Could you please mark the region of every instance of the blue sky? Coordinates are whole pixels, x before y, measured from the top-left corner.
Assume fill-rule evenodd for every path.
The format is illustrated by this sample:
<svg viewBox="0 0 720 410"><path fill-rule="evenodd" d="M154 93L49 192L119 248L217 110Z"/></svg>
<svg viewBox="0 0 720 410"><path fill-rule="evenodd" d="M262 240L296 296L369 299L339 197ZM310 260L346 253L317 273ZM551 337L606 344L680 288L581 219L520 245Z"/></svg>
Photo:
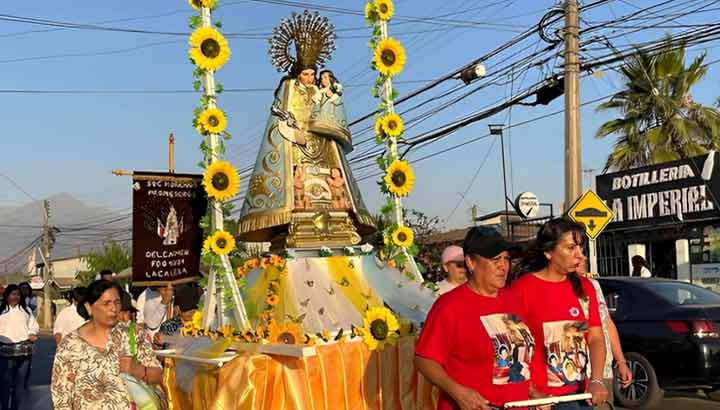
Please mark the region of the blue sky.
<svg viewBox="0 0 720 410"><path fill-rule="evenodd" d="M130 180L110 175L111 169L161 170L167 167L167 135L172 130L176 137L176 171L197 172L199 137L191 126L192 113L199 96L191 93L153 94L98 94L62 95L2 93L0 99L3 129L0 172L10 176L38 198L65 191L88 203L120 210L130 207ZM192 90L192 66L188 60L186 36L64 29L48 31L48 27L0 21L0 43L4 51L0 61L0 90ZM427 32L440 26L415 23L390 28L406 46L408 57L406 69L397 79L401 81L432 80L481 55L536 23L554 2L543 0L492 1L487 8L468 0L396 0L397 15L422 17L466 11L450 18L491 24ZM477 204L483 214L503 207L499 144L487 138L415 165L417 188L406 201L406 205L445 219L461 200L460 204L446 223L449 228L469 223L469 204ZM76 0L72 3L40 0L29 2L4 2L0 14L166 32L188 32L187 17L193 13L185 1L111 2ZM512 129L507 142L512 159L510 192L534 191L542 201L558 204L563 195L563 117L559 115ZM271 100L271 92L225 92L218 100L229 116L229 130L233 135L226 157L241 169L253 163ZM367 113L376 106L368 89L376 74L367 68L371 53L366 46L368 30L342 31L334 57L329 66L348 87L344 99L351 119ZM268 61L266 40L231 38L232 59L216 76L227 89L274 88L280 76ZM222 21L225 33L266 33L297 8L255 2L222 0L214 17ZM410 137L476 111L510 94L510 85L496 85L482 91L413 128L405 137ZM611 116L595 113L595 104L582 109L583 168L601 170L613 141L593 138L598 126ZM487 123L507 123L510 119L507 111L462 130L409 156L411 160L487 133ZM582 102L617 91L621 83L612 71L598 78L589 75L581 81ZM647 6L649 1L612 1L585 14L586 22L607 20L637 10L630 5ZM561 109L564 101L561 97L547 107L514 107L511 122L517 123ZM559 69L562 60L551 59L546 66L538 67L513 81L516 91ZM701 85L694 90L695 100L709 104L716 98L718 68L714 65ZM24 196L4 180L0 180L0 207L25 203ZM618 48L629 42L658 38L670 28L641 31L612 41ZM359 28L365 24L360 16L326 13L338 29ZM366 202L374 209L381 199L373 179L360 183ZM717 11L678 18L682 23L717 22ZM316 4L362 10L364 2L312 0ZM537 35L501 57L541 44ZM423 84L402 82L396 86L401 95ZM487 160L472 185L468 186L486 155ZM718 59L716 50L709 48L708 60ZM489 74L500 59L487 62ZM468 189L465 202L457 194ZM367 175L367 169L357 171L356 176Z"/></svg>

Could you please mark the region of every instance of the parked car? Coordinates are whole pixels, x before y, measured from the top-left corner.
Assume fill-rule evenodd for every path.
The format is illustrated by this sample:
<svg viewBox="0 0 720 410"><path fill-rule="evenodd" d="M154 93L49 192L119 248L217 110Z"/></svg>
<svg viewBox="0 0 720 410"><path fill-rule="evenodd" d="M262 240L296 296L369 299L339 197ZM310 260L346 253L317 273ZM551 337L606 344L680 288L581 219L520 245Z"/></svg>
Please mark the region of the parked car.
<svg viewBox="0 0 720 410"><path fill-rule="evenodd" d="M720 387L720 294L689 283L671 280L634 278L599 278L611 315L616 324L628 364L634 375L634 382L628 389L621 389L617 382L615 388L616 398L623 407L636 408L652 408L662 401L665 389L671 390L700 389L711 391Z"/></svg>

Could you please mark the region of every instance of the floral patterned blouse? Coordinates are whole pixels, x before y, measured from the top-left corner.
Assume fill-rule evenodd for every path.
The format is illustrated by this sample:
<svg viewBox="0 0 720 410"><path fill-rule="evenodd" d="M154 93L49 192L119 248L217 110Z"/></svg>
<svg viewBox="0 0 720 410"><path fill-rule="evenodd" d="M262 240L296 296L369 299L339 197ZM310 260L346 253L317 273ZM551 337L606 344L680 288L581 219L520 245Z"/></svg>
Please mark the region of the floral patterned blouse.
<svg viewBox="0 0 720 410"><path fill-rule="evenodd" d="M76 330L63 338L57 349L53 366L51 391L55 410L127 410L131 408L128 390L119 370L119 356L130 351L129 344L128 325L120 322L111 332L105 350L98 349L81 338ZM137 361L142 365L148 367L161 367L153 352L152 347L143 337L137 337Z"/></svg>

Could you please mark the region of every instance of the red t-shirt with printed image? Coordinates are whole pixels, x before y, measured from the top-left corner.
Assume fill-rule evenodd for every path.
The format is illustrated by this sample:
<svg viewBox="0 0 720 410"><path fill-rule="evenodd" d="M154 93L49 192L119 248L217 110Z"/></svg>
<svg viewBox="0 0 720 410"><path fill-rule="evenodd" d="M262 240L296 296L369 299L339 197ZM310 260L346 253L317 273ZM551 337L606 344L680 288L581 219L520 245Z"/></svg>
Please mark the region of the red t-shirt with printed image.
<svg viewBox="0 0 720 410"><path fill-rule="evenodd" d="M522 306L520 311L527 323L537 344L537 351L531 362L531 376L533 384L537 390L550 395L566 395L585 390L590 374L590 358L587 337L589 328L601 326L598 310L598 304L594 288L589 280L581 278L581 283L588 300L582 303L574 292L570 281L552 282L544 280L533 274L526 274L512 284L511 291Z"/></svg>
<svg viewBox="0 0 720 410"><path fill-rule="evenodd" d="M416 355L439 363L453 380L464 386L475 390L494 405L502 405L507 402L528 399L530 364L534 343L529 329L517 314L519 305L508 290L500 290L497 297L485 297L474 292L468 285L464 284L439 297L429 313L416 346ZM441 392L438 410L449 410L458 408L454 401L445 392Z"/></svg>

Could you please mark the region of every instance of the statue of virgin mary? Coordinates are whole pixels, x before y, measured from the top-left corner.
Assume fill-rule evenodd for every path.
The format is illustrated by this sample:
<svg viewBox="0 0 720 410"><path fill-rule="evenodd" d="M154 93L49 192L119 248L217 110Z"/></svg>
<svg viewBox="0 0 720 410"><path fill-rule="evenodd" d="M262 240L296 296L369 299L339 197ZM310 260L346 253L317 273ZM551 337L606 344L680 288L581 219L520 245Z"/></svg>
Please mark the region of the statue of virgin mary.
<svg viewBox="0 0 720 410"><path fill-rule="evenodd" d="M302 14L294 14L275 28L270 43L270 54L272 62L284 75L275 91L273 104L240 216L239 237L243 241L271 242L274 249L331 246L346 246L358 244L362 236L375 231L374 223L363 201L345 156L352 151L352 141L346 118L341 87L331 70L323 71L320 79L316 78L318 68L324 66L335 49L334 28L325 17L306 11ZM295 56L289 51L294 44Z"/></svg>

